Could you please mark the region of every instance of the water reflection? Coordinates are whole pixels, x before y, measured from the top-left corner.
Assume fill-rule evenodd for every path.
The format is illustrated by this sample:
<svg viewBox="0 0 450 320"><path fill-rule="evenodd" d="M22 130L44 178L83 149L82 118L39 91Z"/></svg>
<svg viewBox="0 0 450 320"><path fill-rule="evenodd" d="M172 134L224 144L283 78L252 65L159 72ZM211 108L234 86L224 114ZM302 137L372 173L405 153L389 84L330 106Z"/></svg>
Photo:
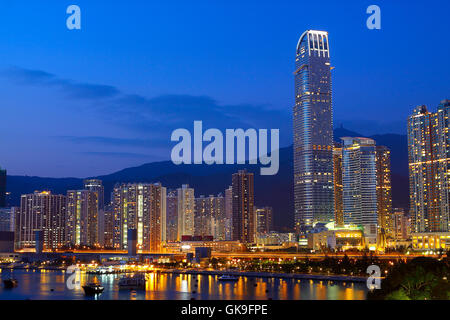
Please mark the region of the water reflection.
<svg viewBox="0 0 450 320"><path fill-rule="evenodd" d="M67 289L66 282L69 275L60 271L30 270L15 270L13 275L19 282L19 286L11 290L0 288L0 299L4 300L23 299L39 300L50 299L54 300L67 299L82 299L117 300L121 299L130 300L164 300L179 299L186 300L193 299L200 300L207 299L230 300L237 299L312 300L316 299L325 300L365 300L367 290L364 283L348 283L344 284L335 282L325 281L301 280L267 278L250 278L242 277L236 282L224 282L218 281L218 276L154 273L147 274L146 291L118 290L118 283L119 275L105 275L93 276L85 273L81 273L81 284L92 282L99 282L106 288L101 296L86 297L82 288L71 290ZM0 278L7 278L11 275L4 270L0 274Z"/></svg>

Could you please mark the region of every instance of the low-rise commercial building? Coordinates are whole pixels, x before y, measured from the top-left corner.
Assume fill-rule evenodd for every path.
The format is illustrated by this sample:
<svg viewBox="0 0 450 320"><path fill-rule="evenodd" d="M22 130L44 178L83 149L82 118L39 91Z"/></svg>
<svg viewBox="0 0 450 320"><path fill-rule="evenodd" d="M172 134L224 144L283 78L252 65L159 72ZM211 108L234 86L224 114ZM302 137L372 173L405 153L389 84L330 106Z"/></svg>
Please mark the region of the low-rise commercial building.
<svg viewBox="0 0 450 320"><path fill-rule="evenodd" d="M327 249L346 250L353 249L357 249L362 250L365 246L364 232L360 228L352 226L344 226L346 227L326 230L320 232L308 234L308 248L315 250Z"/></svg>
<svg viewBox="0 0 450 320"><path fill-rule="evenodd" d="M445 250L445 251L450 249L450 232L433 232L429 233L412 233L412 246L413 250L420 251L438 251L441 249Z"/></svg>
<svg viewBox="0 0 450 320"><path fill-rule="evenodd" d="M265 245L276 245L291 244L295 245L296 241L296 237L294 233L285 233L275 232L273 231L268 233L262 234L257 234L256 239L256 243L258 246Z"/></svg>
<svg viewBox="0 0 450 320"><path fill-rule="evenodd" d="M239 252L244 250L245 246L238 241L221 241L203 240L201 241L188 241L172 242L168 242L164 244L164 250L166 253L195 252L196 248L202 247L211 248L211 252Z"/></svg>

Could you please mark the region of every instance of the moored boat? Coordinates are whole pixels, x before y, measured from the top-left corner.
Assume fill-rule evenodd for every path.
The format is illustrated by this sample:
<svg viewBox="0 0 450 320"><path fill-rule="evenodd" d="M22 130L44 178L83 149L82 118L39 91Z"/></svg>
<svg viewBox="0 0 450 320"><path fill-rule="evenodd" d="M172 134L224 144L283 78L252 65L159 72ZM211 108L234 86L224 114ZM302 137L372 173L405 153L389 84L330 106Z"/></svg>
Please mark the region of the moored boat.
<svg viewBox="0 0 450 320"><path fill-rule="evenodd" d="M131 275L133 276L123 277L119 280L118 287L119 285L119 290L145 290L146 281L145 276L146 275Z"/></svg>
<svg viewBox="0 0 450 320"><path fill-rule="evenodd" d="M3 280L4 286L4 287L8 289L13 288L18 286L18 281L16 279L10 278L11 279L7 279Z"/></svg>
<svg viewBox="0 0 450 320"><path fill-rule="evenodd" d="M240 278L232 275L223 275L218 278L219 281L238 281L239 279Z"/></svg>
<svg viewBox="0 0 450 320"><path fill-rule="evenodd" d="M84 291L86 295L95 295L100 294L104 291L104 287L102 286L98 283L90 283L88 284L83 286Z"/></svg>

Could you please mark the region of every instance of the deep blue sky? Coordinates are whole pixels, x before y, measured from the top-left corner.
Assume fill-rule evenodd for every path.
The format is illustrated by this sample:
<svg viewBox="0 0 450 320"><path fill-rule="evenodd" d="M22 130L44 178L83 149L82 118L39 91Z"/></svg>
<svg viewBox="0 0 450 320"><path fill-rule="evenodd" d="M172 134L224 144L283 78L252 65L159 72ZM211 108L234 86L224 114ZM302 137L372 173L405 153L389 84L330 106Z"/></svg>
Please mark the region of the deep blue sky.
<svg viewBox="0 0 450 320"><path fill-rule="evenodd" d="M7 168L10 174L50 176L93 176L152 161L169 159L172 144L168 141L172 130L182 127L191 128L193 120L203 120L205 127L234 128L281 128L281 146L291 144L291 112L294 100L293 77L296 44L301 33L307 29L329 30L332 59L335 126L341 125L366 135L392 132L404 134L406 117L416 105L428 104L433 110L441 99L450 98L449 28L448 15L450 4L448 0L409 1L405 0L297 1L115 1L82 0L12 1L1 0L0 5L0 165ZM71 4L80 5L82 12L82 31L69 31L66 27L66 7ZM380 5L382 13L382 30L366 29L366 8L371 4Z"/></svg>

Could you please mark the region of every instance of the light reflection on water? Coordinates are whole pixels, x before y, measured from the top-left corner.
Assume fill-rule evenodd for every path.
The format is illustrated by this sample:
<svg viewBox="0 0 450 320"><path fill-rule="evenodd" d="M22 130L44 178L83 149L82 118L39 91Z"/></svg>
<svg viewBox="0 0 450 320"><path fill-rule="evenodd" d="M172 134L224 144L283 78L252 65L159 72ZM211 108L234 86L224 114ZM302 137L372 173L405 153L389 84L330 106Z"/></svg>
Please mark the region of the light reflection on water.
<svg viewBox="0 0 450 320"><path fill-rule="evenodd" d="M112 300L188 300L192 299L201 300L209 299L224 300L256 299L263 300L271 299L278 300L365 300L367 290L364 283L340 283L324 281L282 279L268 278L253 278L241 277L238 282L220 282L217 276L156 273L147 274L146 290L138 291L118 290L118 280L121 275L101 275L95 276L81 273L81 285L88 282L99 281L105 288L104 293L96 297L85 297L83 289L70 290L66 288L66 280L68 276L62 271L28 270L15 270L12 275L19 281L18 287L13 289L0 288L0 300L22 300L26 299L37 300L58 300L89 299ZM9 271L0 272L0 278L6 279L10 277Z"/></svg>

